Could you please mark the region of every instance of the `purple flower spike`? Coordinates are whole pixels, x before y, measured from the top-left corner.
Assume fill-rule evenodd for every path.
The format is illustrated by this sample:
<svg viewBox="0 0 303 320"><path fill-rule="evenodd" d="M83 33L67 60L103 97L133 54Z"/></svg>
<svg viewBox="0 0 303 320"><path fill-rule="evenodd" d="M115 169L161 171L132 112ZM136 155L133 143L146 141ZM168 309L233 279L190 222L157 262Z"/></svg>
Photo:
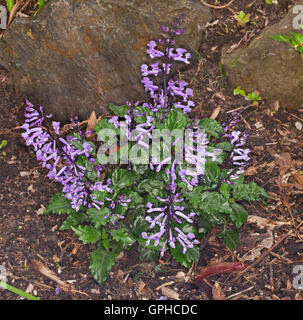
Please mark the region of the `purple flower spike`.
<svg viewBox="0 0 303 320"><path fill-rule="evenodd" d="M195 236L191 231L186 235L177 227L173 228L172 225L176 223L180 225L185 221L189 223L193 223L192 218L197 215L193 211L189 214L185 213L186 207L178 204L185 200L181 197L181 193L172 193L165 199L158 197L156 198L165 205L154 207L152 203L148 202L146 206L148 208L147 213L156 215L154 217L148 216L144 219L150 224L149 230L158 230L150 234L144 232L141 234L142 238L146 240L146 246L148 246L153 239L154 243L154 246L158 246L162 238L163 243L161 245L160 254L161 258L165 253L167 244L172 248L175 248L176 244L175 245L176 239L182 245L184 254L188 248L192 248L194 244L198 244L200 241L194 240Z"/></svg>

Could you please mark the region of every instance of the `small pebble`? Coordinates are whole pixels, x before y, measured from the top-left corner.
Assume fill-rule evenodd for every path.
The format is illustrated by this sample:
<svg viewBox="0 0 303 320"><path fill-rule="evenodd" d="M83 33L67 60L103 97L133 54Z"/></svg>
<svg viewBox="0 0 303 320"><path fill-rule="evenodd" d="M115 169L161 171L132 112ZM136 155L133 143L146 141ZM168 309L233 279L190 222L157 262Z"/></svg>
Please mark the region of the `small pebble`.
<svg viewBox="0 0 303 320"><path fill-rule="evenodd" d="M30 175L30 172L26 171L20 171L20 175L21 177L25 177Z"/></svg>
<svg viewBox="0 0 303 320"><path fill-rule="evenodd" d="M302 130L302 123L298 121L295 123L295 125L298 130Z"/></svg>

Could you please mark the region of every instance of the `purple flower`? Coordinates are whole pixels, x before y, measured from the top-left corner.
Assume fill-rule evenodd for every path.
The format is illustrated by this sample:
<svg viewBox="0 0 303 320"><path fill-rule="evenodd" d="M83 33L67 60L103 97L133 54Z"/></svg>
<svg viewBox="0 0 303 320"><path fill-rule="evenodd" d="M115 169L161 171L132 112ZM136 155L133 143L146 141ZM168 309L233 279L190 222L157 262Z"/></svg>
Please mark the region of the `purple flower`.
<svg viewBox="0 0 303 320"><path fill-rule="evenodd" d="M145 64L141 65L141 70L142 76L154 75L157 76L161 71L161 69L159 67L159 63L155 63L150 65L151 69L149 71L149 66Z"/></svg>
<svg viewBox="0 0 303 320"><path fill-rule="evenodd" d="M144 77L141 81L142 84L143 82L145 89L145 91L148 91L149 90L152 96L158 89L158 86L154 85L153 81L151 81L148 77Z"/></svg>
<svg viewBox="0 0 303 320"><path fill-rule="evenodd" d="M118 116L116 116L112 117L109 121L111 123L115 126L116 129L120 127L120 124L118 120Z"/></svg>
<svg viewBox="0 0 303 320"><path fill-rule="evenodd" d="M164 56L164 53L161 51L155 49L156 45L157 45L155 41L153 40L151 41L147 44L147 45L149 49L146 51L150 56L152 59L157 57L161 57Z"/></svg>
<svg viewBox="0 0 303 320"><path fill-rule="evenodd" d="M171 58L176 61L180 61L185 63L188 64L190 63L189 60L191 58L191 54L187 52L187 50L183 48L175 48L177 49L172 48L168 50L168 57Z"/></svg>

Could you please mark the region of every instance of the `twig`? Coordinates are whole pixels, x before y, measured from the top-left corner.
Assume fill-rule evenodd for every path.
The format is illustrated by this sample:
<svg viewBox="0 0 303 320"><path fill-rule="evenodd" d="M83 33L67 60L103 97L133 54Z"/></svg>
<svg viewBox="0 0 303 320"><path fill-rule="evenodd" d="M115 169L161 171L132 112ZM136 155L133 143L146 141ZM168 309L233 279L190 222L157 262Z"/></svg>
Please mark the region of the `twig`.
<svg viewBox="0 0 303 320"><path fill-rule="evenodd" d="M244 290L231 295L226 298L226 299L230 299L239 295L245 292L249 291L255 287L253 286L250 287Z"/></svg>
<svg viewBox="0 0 303 320"><path fill-rule="evenodd" d="M291 113L289 113L290 115L303 122L303 119L302 119L299 117Z"/></svg>
<svg viewBox="0 0 303 320"><path fill-rule="evenodd" d="M28 0L22 7L19 11L21 13L28 5L31 1L32 0Z"/></svg>
<svg viewBox="0 0 303 320"><path fill-rule="evenodd" d="M203 0L200 0L203 5L204 3L204 5L214 9L223 9L229 7L233 2L233 0L232 0L228 3L224 5L220 6L217 6L209 4Z"/></svg>

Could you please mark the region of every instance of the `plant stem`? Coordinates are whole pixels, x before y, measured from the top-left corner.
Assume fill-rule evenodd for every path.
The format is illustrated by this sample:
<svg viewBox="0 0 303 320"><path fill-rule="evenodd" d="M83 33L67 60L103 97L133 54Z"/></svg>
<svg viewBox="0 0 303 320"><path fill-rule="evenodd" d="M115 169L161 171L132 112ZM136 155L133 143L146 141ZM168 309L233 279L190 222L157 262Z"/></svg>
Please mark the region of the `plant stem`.
<svg viewBox="0 0 303 320"><path fill-rule="evenodd" d="M12 292L29 300L40 300L40 298L34 296L21 290L10 285L1 281L0 282L0 287L3 287L1 288L6 289Z"/></svg>

